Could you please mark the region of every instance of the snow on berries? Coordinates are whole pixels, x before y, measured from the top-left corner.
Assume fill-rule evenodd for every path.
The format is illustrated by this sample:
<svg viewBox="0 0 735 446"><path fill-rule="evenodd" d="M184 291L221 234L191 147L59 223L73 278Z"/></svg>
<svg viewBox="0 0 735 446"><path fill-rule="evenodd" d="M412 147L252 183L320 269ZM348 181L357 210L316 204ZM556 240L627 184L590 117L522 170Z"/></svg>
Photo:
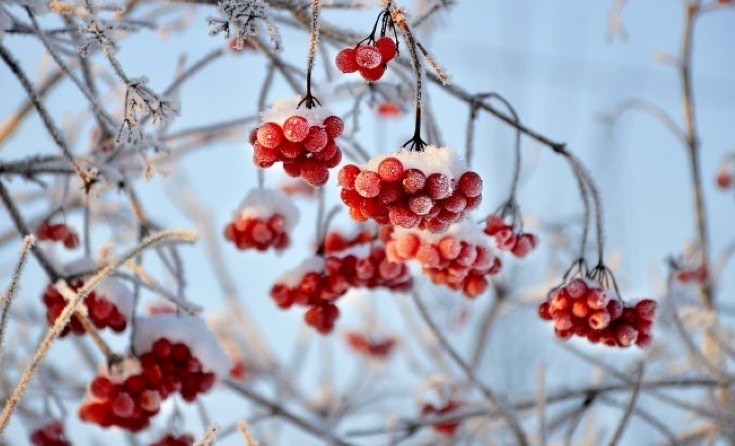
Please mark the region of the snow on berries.
<svg viewBox="0 0 735 446"><path fill-rule="evenodd" d="M189 434L176 435L172 433L168 433L155 442L150 444L149 446L190 446L196 442L193 436Z"/></svg>
<svg viewBox="0 0 735 446"><path fill-rule="evenodd" d="M224 231L225 238L236 246L239 250L255 249L259 251L265 251L271 248L277 251L282 251L290 245L290 233L298 221L299 217L298 209L285 194L280 191L272 189L252 189L248 193L233 219L226 227Z"/></svg>
<svg viewBox="0 0 735 446"><path fill-rule="evenodd" d="M525 232L518 228L514 222L506 222L502 215L501 213L489 215L486 220L484 232L495 239L496 245L499 250L508 251L518 258L524 258L534 250L538 243L538 238L533 234Z"/></svg>
<svg viewBox="0 0 735 446"><path fill-rule="evenodd" d="M625 304L614 290L604 288L598 281L589 278L577 277L554 289L549 292L546 300L539 305L538 312L541 318L552 322L557 336L562 339L568 339L573 336L585 337L592 343L600 343L607 346L624 348L634 345L644 348L650 345L653 325L657 310L657 303L650 299L643 299L631 304Z"/></svg>
<svg viewBox="0 0 735 446"><path fill-rule="evenodd" d="M217 379L226 377L229 370L229 359L220 346L215 336L199 317L168 315L137 318L133 343L134 351L140 356L128 358L120 364L114 364L96 376L90 384L88 393L79 410L79 416L83 421L105 427L115 426L134 432L140 431L149 425L151 418L159 412L162 402L175 393L179 393L185 401L193 401L201 394L209 391Z"/></svg>
<svg viewBox="0 0 735 446"><path fill-rule="evenodd" d="M453 290L461 291L465 296L473 298L484 292L488 285L487 276L497 274L501 268L501 262L495 255L490 243L479 228L472 223L465 221L451 226L442 234L436 234L431 232L394 228L386 245L387 259L402 262L409 260L416 260L433 283L443 285Z"/></svg>
<svg viewBox="0 0 735 446"><path fill-rule="evenodd" d="M437 416L448 415L456 411L461 407L459 403L451 399L441 405L436 405L427 402L422 406L421 415L425 417L430 416ZM459 426L459 422L447 422L443 423L432 424L432 429L436 432L442 435L451 437L454 436Z"/></svg>
<svg viewBox="0 0 735 446"><path fill-rule="evenodd" d="M132 293L119 279L107 278L100 283L84 300L84 305L88 318L97 329L103 329L108 328L117 333L123 332L126 328L133 311L133 304L134 298ZM46 320L49 325L53 325L64 309L67 302L61 293L57 291L53 284L48 284L41 299L46 307ZM98 265L90 259L82 259L67 265L64 269L65 273L72 274L95 269ZM85 331L83 324L77 315L73 315L68 323L59 336L64 337L70 333L77 335L83 335ZM84 284L83 280L76 279L69 281L70 288L75 291L81 288Z"/></svg>
<svg viewBox="0 0 735 446"><path fill-rule="evenodd" d="M397 45L395 40L384 35L371 43L371 39L361 43L354 47L345 48L338 53L335 60L336 67L343 73L348 74L358 72L367 82L375 82L381 79L387 69L387 65L397 54Z"/></svg>
<svg viewBox="0 0 735 446"><path fill-rule="evenodd" d="M445 232L449 226L464 219L467 213L480 205L482 198L482 179L477 173L470 171L454 149L427 145L422 152L402 149L387 155L374 158L361 167L351 164L344 166L340 171L338 180L342 188L341 199L350 209L350 216L357 221L375 220L380 225L392 224L399 227L424 229L437 233Z"/></svg>
<svg viewBox="0 0 735 446"><path fill-rule="evenodd" d="M345 335L345 341L350 349L357 353L373 359L386 359L394 350L397 344L396 338L391 336L383 337L379 337L371 336L367 334L355 331L348 331Z"/></svg>
<svg viewBox="0 0 735 446"><path fill-rule="evenodd" d="M63 223L52 224L48 221L42 221L37 227L35 233L39 241L50 241L60 243L67 249L76 249L79 245L79 235L71 228Z"/></svg>
<svg viewBox="0 0 735 446"><path fill-rule="evenodd" d="M71 442L66 439L63 426L58 420L52 420L38 427L31 432L30 441L33 446L71 446Z"/></svg>
<svg viewBox="0 0 735 446"><path fill-rule="evenodd" d="M269 168L278 162L282 163L284 171L290 176L295 178L300 177L310 185L316 187L323 186L329 179L329 170L339 165L342 159L342 152L335 140L342 134L344 127L343 120L320 107L313 108L299 107L300 97L277 101L272 107L262 112L262 123L250 133L249 141L254 148L253 161L259 168Z"/></svg>

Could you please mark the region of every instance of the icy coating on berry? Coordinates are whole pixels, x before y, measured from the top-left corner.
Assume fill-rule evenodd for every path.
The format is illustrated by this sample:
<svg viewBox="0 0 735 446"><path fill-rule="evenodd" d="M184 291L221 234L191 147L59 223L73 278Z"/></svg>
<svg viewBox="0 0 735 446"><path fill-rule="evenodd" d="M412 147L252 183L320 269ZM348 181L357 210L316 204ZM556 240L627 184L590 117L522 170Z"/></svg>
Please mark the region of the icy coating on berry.
<svg viewBox="0 0 735 446"><path fill-rule="evenodd" d="M334 115L330 111L323 107L317 107L310 109L306 108L304 104L297 108L298 104L303 98L300 96L295 96L291 98L277 100L272 106L261 113L261 123L272 122L277 124L282 127L286 120L293 116L301 116L307 119L309 126L322 126L325 119Z"/></svg>
<svg viewBox="0 0 735 446"><path fill-rule="evenodd" d="M267 220L272 216L278 214L284 218L285 228L287 233L299 222L299 210L288 196L279 190L264 188L256 188L250 190L241 204L239 210L235 212L235 219L241 219L250 218L263 220Z"/></svg>
<svg viewBox="0 0 735 446"><path fill-rule="evenodd" d="M368 170L378 172L380 163L386 158L391 157L397 158L403 164L404 170L413 169L417 169L422 171L427 176L433 173L443 174L453 180L458 180L461 175L470 169L455 149L448 147L439 147L431 145L425 147L422 152L413 151L403 148L398 149L396 152L373 158L361 167L364 170Z"/></svg>
<svg viewBox="0 0 735 446"><path fill-rule="evenodd" d="M186 344L190 348L192 355L200 361L204 370L214 373L220 379L227 378L230 367L230 360L215 335L207 326L204 320L197 316L169 314L157 315L137 318L133 345L136 352L149 352L154 342L161 338L165 338L174 343L180 342Z"/></svg>

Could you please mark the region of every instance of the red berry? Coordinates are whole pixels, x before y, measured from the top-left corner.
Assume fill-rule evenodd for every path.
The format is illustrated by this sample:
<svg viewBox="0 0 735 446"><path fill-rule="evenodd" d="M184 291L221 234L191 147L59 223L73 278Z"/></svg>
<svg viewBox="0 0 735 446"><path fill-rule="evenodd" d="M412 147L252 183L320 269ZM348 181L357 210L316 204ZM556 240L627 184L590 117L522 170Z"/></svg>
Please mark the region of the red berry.
<svg viewBox="0 0 735 446"><path fill-rule="evenodd" d="M355 57L357 65L362 69L374 69L382 64L383 62L381 53L378 48L370 45L360 45L355 51Z"/></svg>
<svg viewBox="0 0 735 446"><path fill-rule="evenodd" d="M413 213L409 208L399 205L395 205L390 208L389 213L389 218L391 223L397 226L409 229L416 227L420 221L420 217Z"/></svg>
<svg viewBox="0 0 735 446"><path fill-rule="evenodd" d="M296 115L290 117L284 122L283 129L283 133L286 140L297 143L305 140L309 132L309 124L307 119L302 116Z"/></svg>
<svg viewBox="0 0 735 446"><path fill-rule="evenodd" d="M342 72L347 74L356 72L359 68L356 61L356 56L354 48L345 48L338 53L335 60L337 68Z"/></svg>
<svg viewBox="0 0 735 446"><path fill-rule="evenodd" d="M387 62L391 60L396 56L397 52L397 46L395 42L392 38L386 37L382 37L376 40L375 45L377 47L381 54L383 62Z"/></svg>
<svg viewBox="0 0 735 446"><path fill-rule="evenodd" d="M420 244L420 240L416 235L412 234L404 234L400 237L394 240L396 250L396 254L403 259L407 259L411 258L415 256L419 248Z"/></svg>
<svg viewBox="0 0 735 446"><path fill-rule="evenodd" d="M621 347L627 347L636 343L638 336L637 330L631 326L627 324L621 324L616 328L615 333L616 338L618 343Z"/></svg>
<svg viewBox="0 0 735 446"><path fill-rule="evenodd" d="M254 147L253 161L258 167L263 168L267 168L272 166L278 159L278 153L276 150L267 148L258 143L256 143Z"/></svg>
<svg viewBox="0 0 735 446"><path fill-rule="evenodd" d="M379 80L384 74L386 69L385 65L382 64L372 69L361 68L360 73L365 80L369 82L375 82Z"/></svg>
<svg viewBox="0 0 735 446"><path fill-rule="evenodd" d="M434 205L434 203L432 199L425 195L418 195L411 198L408 203L411 211L420 216L427 215L430 211Z"/></svg>
<svg viewBox="0 0 735 446"><path fill-rule="evenodd" d="M473 198L479 196L482 192L482 179L477 173L472 171L467 172L463 173L458 182L458 187L461 192L467 197Z"/></svg>
<svg viewBox="0 0 735 446"><path fill-rule="evenodd" d="M302 164L301 175L303 179L313 187L319 187L325 185L329 177L329 172L326 166L314 160L307 160Z"/></svg>
<svg viewBox="0 0 735 446"><path fill-rule="evenodd" d="M370 198L375 197L380 193L381 185L380 177L375 172L369 171L362 171L357 176L355 180L355 190L363 197Z"/></svg>
<svg viewBox="0 0 735 446"><path fill-rule="evenodd" d="M378 173L380 177L383 181L390 182L397 181L401 179L403 175L404 171L404 167L401 161L394 157L387 157L379 163L378 169Z"/></svg>
<svg viewBox="0 0 735 446"><path fill-rule="evenodd" d="M353 190L355 186L355 180L358 175L361 171L359 167L353 164L347 164L340 169L338 177L338 183L345 189L349 190Z"/></svg>
<svg viewBox="0 0 735 446"><path fill-rule="evenodd" d="M331 138L337 138L343 133L344 129L344 124L342 119L336 116L329 116L324 120L323 124L327 134Z"/></svg>
<svg viewBox="0 0 735 446"><path fill-rule="evenodd" d="M122 418L126 418L130 417L133 413L135 408L135 402L129 394L125 393L119 393L115 398L112 403L112 412L117 416Z"/></svg>
<svg viewBox="0 0 735 446"><path fill-rule="evenodd" d="M655 319L657 311L657 302L653 300L649 299L643 299L636 303L635 310L640 318L647 321L652 321Z"/></svg>
<svg viewBox="0 0 735 446"><path fill-rule="evenodd" d="M446 175L435 173L427 177L425 186L427 194L434 200L439 200L448 197L451 193L451 181Z"/></svg>
<svg viewBox="0 0 735 446"><path fill-rule="evenodd" d="M101 399L107 399L112 397L115 387L115 386L107 377L98 376L93 379L90 385L90 391L92 394L94 396Z"/></svg>
<svg viewBox="0 0 735 446"><path fill-rule="evenodd" d="M273 149L277 147L283 141L284 137L283 131L278 124L271 122L266 122L257 129L257 142L266 148Z"/></svg>
<svg viewBox="0 0 735 446"><path fill-rule="evenodd" d="M423 172L417 169L408 169L404 171L402 183L405 191L410 194L414 194L422 190L426 183L426 177Z"/></svg>
<svg viewBox="0 0 735 446"><path fill-rule="evenodd" d="M719 188L725 189L729 188L733 184L733 179L731 174L725 170L721 170L718 174L716 178L716 182Z"/></svg>
<svg viewBox="0 0 735 446"><path fill-rule="evenodd" d="M324 149L328 142L328 138L326 130L324 128L316 126L312 126L309 130L307 138L303 142L304 148L310 152L318 152Z"/></svg>

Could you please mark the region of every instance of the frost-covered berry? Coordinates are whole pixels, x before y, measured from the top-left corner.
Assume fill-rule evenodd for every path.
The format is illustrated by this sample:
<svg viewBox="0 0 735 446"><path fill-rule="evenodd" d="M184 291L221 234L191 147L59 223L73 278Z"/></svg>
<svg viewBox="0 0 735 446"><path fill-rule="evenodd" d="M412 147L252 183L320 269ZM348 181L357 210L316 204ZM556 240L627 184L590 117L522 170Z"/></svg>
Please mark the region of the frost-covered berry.
<svg viewBox="0 0 735 446"><path fill-rule="evenodd" d="M64 223L51 224L49 221L42 221L36 229L35 234L39 241L49 241L62 243L65 248L70 249L76 249L79 245L79 237L75 231Z"/></svg>
<svg viewBox="0 0 735 446"><path fill-rule="evenodd" d="M335 60L337 68L343 73L347 74L356 72L360 68L356 60L356 52L354 48L345 48L338 53Z"/></svg>
<svg viewBox="0 0 735 446"><path fill-rule="evenodd" d="M257 134L257 142L266 148L271 149L277 148L284 138L283 129L278 124L271 122L266 122L258 127Z"/></svg>
<svg viewBox="0 0 735 446"><path fill-rule="evenodd" d="M225 228L224 233L225 239L232 243L240 250L255 249L259 251L265 251L269 249L281 251L288 247L290 243L290 232L297 223L299 216L298 210L288 197L280 191L272 189L262 189L258 188L249 191L230 223Z"/></svg>
<svg viewBox="0 0 735 446"><path fill-rule="evenodd" d="M368 45L360 45L355 51L355 59L358 66L362 69L373 69L379 66L383 61L382 55L379 49L374 46Z"/></svg>
<svg viewBox="0 0 735 446"><path fill-rule="evenodd" d="M308 120L304 117L299 115L292 116L285 120L283 127L283 131L285 139L292 142L297 143L304 141L307 137L310 129Z"/></svg>
<svg viewBox="0 0 735 446"><path fill-rule="evenodd" d="M376 40L375 45L380 52L383 62L387 62L391 60L396 56L397 52L397 47L395 42L392 38L385 36L387 37L382 37Z"/></svg>

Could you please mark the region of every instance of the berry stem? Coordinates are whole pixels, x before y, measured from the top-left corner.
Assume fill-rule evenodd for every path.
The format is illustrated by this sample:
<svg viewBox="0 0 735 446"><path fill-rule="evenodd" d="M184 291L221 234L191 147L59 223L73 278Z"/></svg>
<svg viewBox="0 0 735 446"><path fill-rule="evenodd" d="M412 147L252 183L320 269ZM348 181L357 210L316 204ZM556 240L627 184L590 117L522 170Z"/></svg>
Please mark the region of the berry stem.
<svg viewBox="0 0 735 446"><path fill-rule="evenodd" d="M311 80L319 38L319 24L320 2L319 0L311 0L311 6L310 37L308 49L306 86L306 93L303 99L298 105L305 104L306 108L309 109L314 108L316 104L321 105L321 103L312 95L311 88Z"/></svg>

